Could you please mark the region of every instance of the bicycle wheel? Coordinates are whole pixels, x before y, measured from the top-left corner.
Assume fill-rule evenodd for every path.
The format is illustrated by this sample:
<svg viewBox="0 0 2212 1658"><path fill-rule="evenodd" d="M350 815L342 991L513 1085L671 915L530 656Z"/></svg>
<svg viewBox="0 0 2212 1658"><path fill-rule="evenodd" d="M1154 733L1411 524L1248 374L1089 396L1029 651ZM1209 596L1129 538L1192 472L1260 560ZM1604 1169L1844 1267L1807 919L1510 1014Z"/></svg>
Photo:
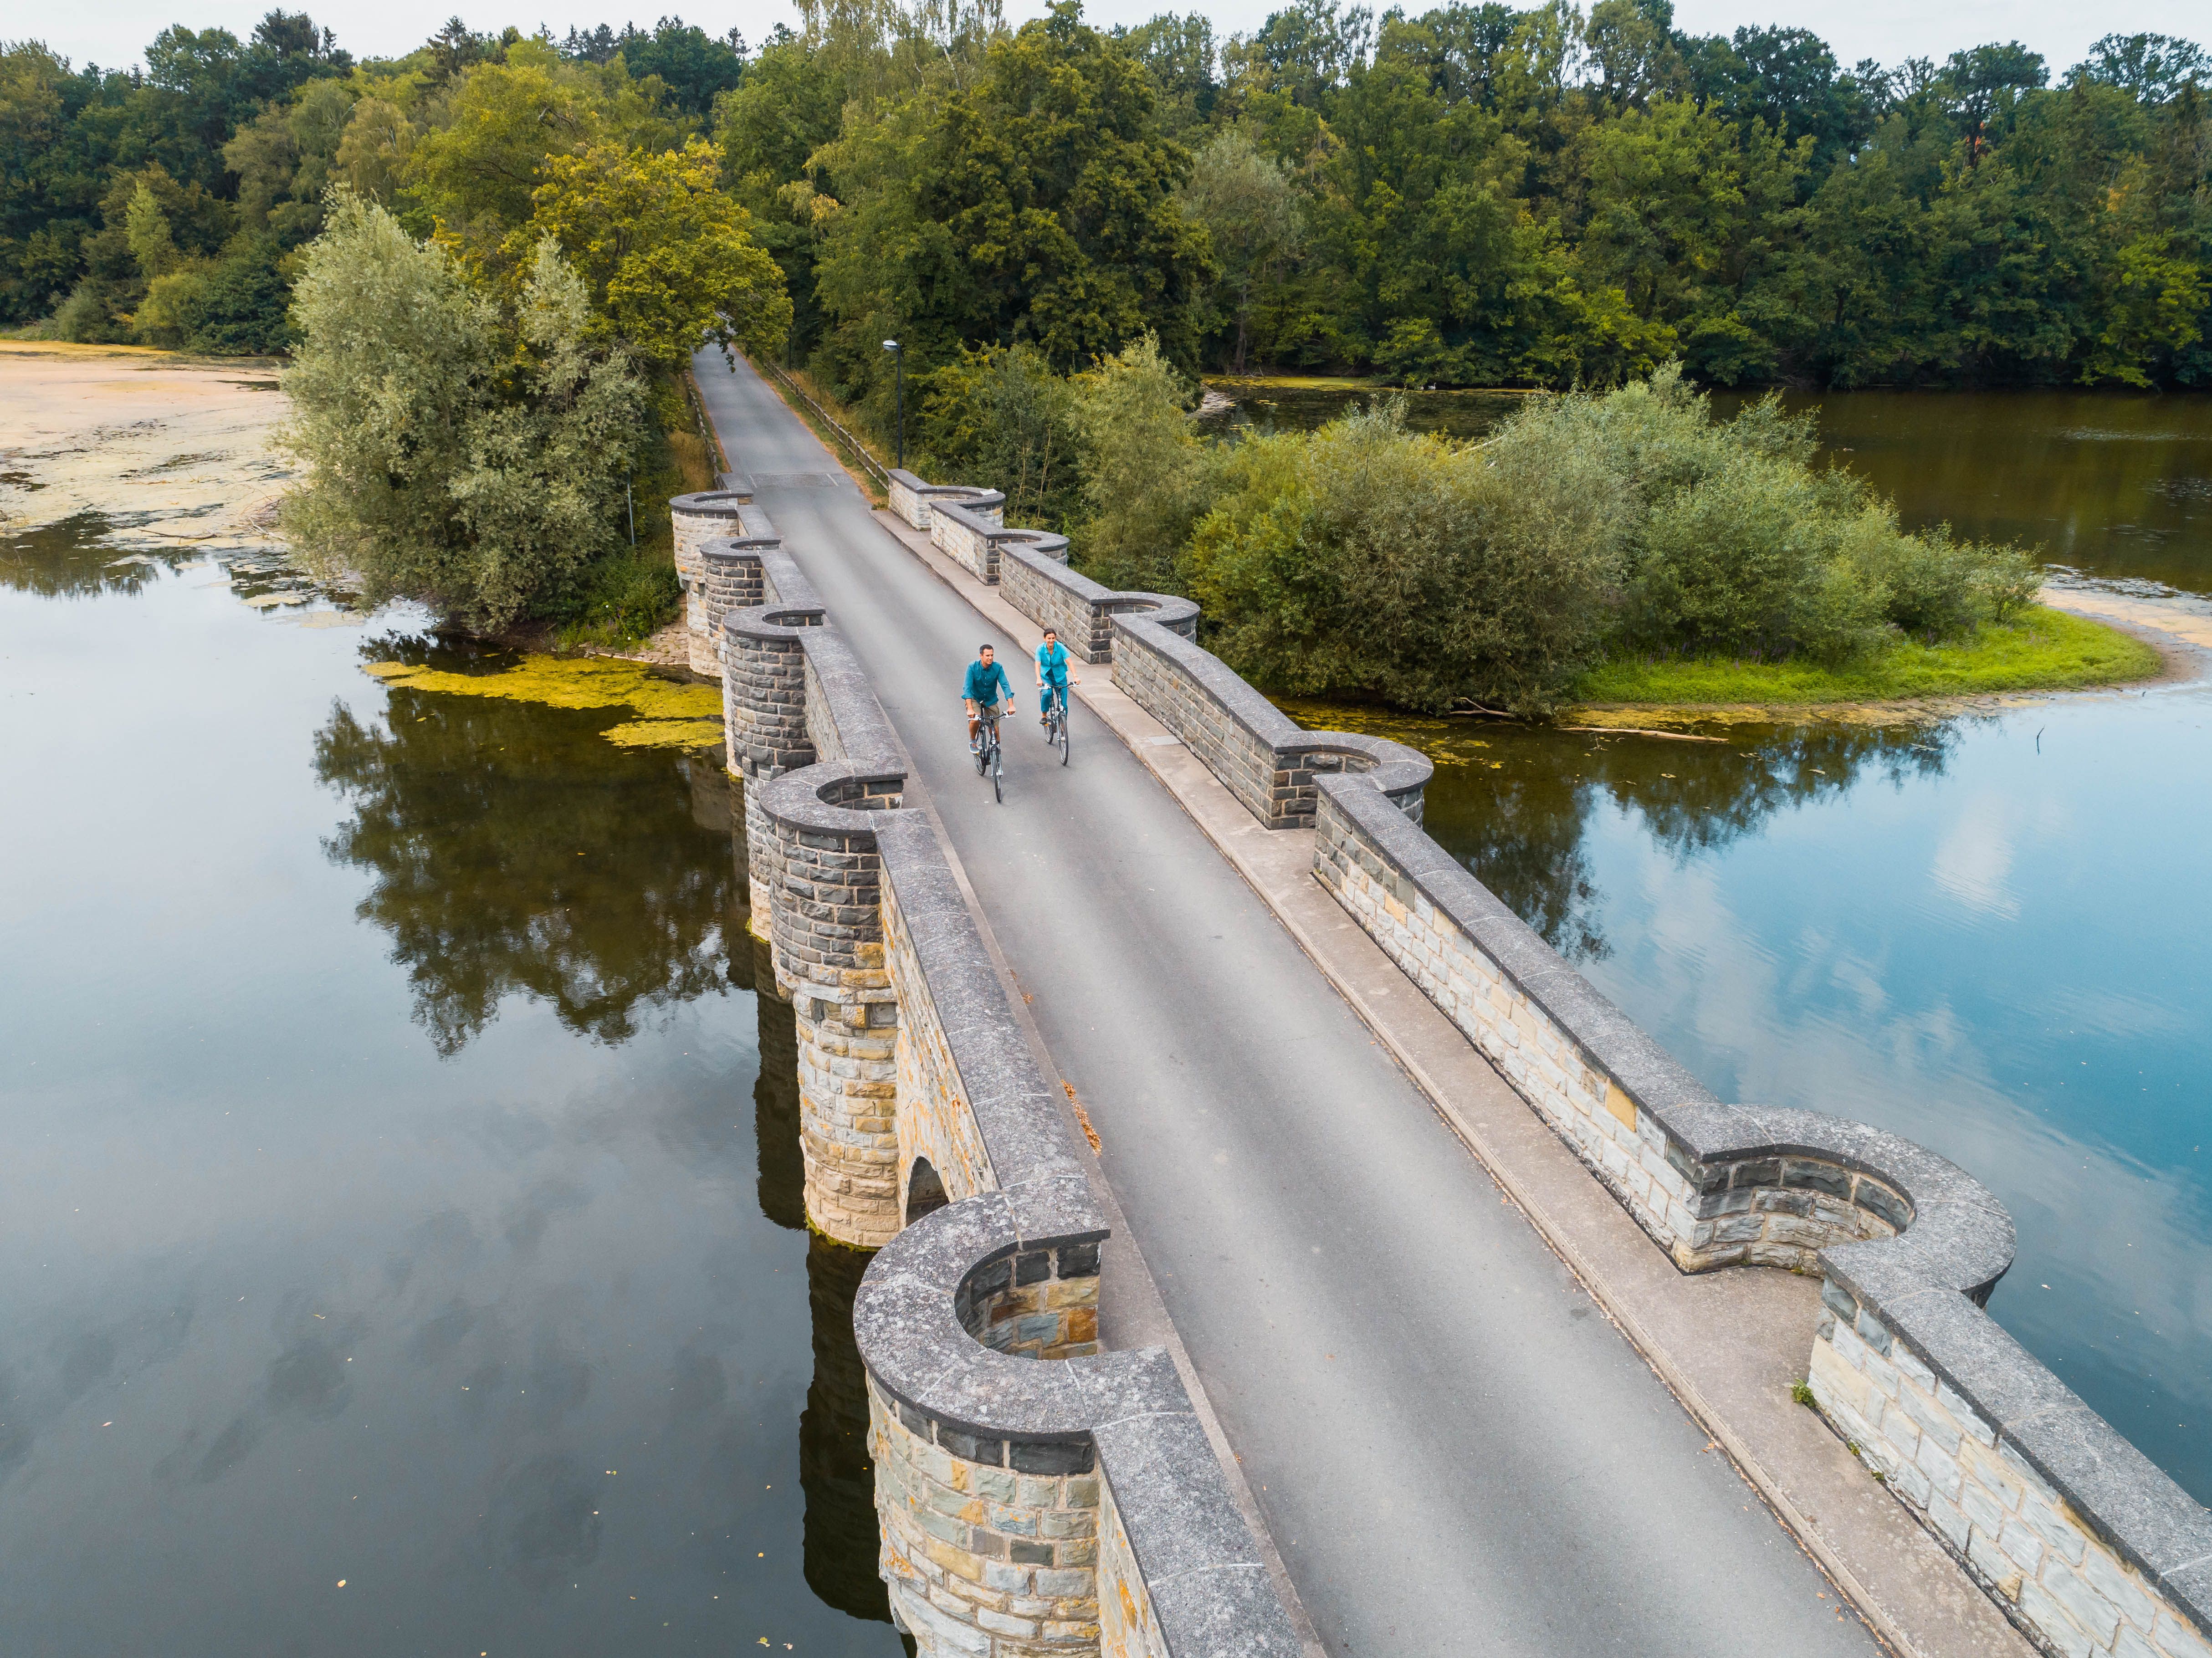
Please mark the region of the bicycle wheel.
<svg viewBox="0 0 2212 1658"><path fill-rule="evenodd" d="M979 732L978 737L971 742L971 753L979 776L984 775L988 762L988 740Z"/></svg>
<svg viewBox="0 0 2212 1658"><path fill-rule="evenodd" d="M1064 768L1068 762L1070 750L1070 725L1067 708L1063 701L1060 708L1057 722L1057 736Z"/></svg>
<svg viewBox="0 0 2212 1658"><path fill-rule="evenodd" d="M994 793L994 799L999 803L1003 804L1003 792L1001 781L1002 770L1000 752L998 745L994 743L991 751L991 765L990 773Z"/></svg>

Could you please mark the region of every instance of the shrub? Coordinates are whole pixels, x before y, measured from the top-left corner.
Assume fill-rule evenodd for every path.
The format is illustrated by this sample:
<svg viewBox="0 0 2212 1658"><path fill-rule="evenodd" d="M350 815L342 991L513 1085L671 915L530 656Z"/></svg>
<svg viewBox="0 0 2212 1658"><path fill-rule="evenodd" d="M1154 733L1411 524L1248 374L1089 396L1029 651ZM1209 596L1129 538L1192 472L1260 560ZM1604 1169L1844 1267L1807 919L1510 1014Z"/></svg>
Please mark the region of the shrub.
<svg viewBox="0 0 2212 1658"><path fill-rule="evenodd" d="M1161 354L1156 337L1149 334L1076 379L1073 422L1081 459L1083 515L1072 527L1074 550L1092 576L1112 586L1146 591L1162 590L1174 580L1176 555L1209 504L1219 474L1208 451L1194 433L1186 412L1193 390Z"/></svg>
<svg viewBox="0 0 2212 1658"><path fill-rule="evenodd" d="M1264 685L1296 695L1369 695L1413 708L1440 712L1465 699L1530 710L1547 707L1598 653L1621 566L1630 504L1621 483L1556 430L1533 427L1493 451L1476 452L1403 431L1398 407L1387 404L1311 434L1249 439L1230 454L1223 496L1196 527L1183 566L1188 587L1206 611L1218 653Z"/></svg>
<svg viewBox="0 0 2212 1658"><path fill-rule="evenodd" d="M420 598L471 627L493 629L568 598L589 562L617 547L624 485L641 443L646 389L618 351L598 356L584 349L589 308L584 288L550 238L543 241L511 315L474 290L441 246L419 244L385 210L341 191L332 193L325 234L304 250L294 311L302 343L283 380L295 410L283 441L308 464L308 483L286 502L285 525L310 562L356 579L371 604L396 595Z"/></svg>

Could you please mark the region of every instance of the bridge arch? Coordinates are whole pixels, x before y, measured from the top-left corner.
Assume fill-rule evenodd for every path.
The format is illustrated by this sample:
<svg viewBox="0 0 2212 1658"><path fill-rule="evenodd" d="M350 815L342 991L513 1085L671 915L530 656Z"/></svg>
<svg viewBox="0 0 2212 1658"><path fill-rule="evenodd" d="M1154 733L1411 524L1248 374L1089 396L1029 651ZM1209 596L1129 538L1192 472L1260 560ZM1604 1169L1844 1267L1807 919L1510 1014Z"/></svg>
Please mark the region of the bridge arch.
<svg viewBox="0 0 2212 1658"><path fill-rule="evenodd" d="M906 1185L904 1222L908 1226L927 1214L947 1205L949 1199L941 1178L927 1157L917 1156L912 1163Z"/></svg>

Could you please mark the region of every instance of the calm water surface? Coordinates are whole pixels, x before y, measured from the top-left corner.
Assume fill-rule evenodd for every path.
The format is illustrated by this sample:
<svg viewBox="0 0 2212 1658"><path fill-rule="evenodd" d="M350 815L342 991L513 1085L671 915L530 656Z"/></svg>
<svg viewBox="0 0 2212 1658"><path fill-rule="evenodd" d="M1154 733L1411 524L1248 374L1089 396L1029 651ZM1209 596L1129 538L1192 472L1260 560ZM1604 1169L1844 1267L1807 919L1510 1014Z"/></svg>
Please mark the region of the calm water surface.
<svg viewBox="0 0 2212 1658"><path fill-rule="evenodd" d="M1862 473L1895 502L1908 528L1949 522L1962 536L2038 548L2046 562L2096 581L2148 582L2196 594L2212 594L2212 398L2056 392L1941 392L1869 391L1787 396L1792 410L1817 410L1825 452ZM1214 424L1310 428L1380 393L1331 387L1251 387L1216 381L1238 404ZM1480 437L1523 401L1517 394L1474 391L1407 394L1407 423L1462 439ZM1729 415L1746 400L1741 394L1716 393L1715 412Z"/></svg>
<svg viewBox="0 0 2212 1658"><path fill-rule="evenodd" d="M114 565L87 525L0 545L0 1122L6 1136L10 1271L0 1303L0 1650L28 1655L731 1653L896 1654L875 1558L863 1387L848 1321L861 1259L803 1230L789 1011L750 993L750 952L727 948L743 895L719 766L670 752L619 750L595 733L623 716L388 689L359 671L362 660L430 653L418 629L376 617L364 629L252 611L212 562Z"/></svg>
<svg viewBox="0 0 2212 1658"><path fill-rule="evenodd" d="M2212 867L2202 854L2212 809L2212 688L2075 699L1931 728L1763 727L1714 744L1438 721L1364 722L1419 742L1443 762L1426 796L1429 831L1723 1098L1821 1109L1868 1121L1928 1145L1983 1179L2006 1201L2020 1229L2019 1260L1990 1303L1995 1316L2200 1499L2212 1499ZM1292 704L1314 726L1330 713Z"/></svg>

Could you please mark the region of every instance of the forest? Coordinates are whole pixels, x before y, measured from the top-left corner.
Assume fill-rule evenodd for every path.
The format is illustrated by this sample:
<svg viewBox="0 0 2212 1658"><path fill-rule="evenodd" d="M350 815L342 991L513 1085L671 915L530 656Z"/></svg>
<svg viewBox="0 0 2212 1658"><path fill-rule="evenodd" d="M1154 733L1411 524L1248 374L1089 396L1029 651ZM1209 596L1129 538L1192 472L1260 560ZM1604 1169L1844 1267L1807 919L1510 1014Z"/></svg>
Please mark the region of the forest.
<svg viewBox="0 0 2212 1658"><path fill-rule="evenodd" d="M667 154L697 138L715 145L720 182L781 268L795 311L787 354L872 411L887 378L879 341L896 335L923 374L974 349L1030 345L1064 374L1151 332L1184 372L1268 368L1372 374L1405 385L1611 385L1674 358L1702 384L2201 386L2212 373L2204 333L2212 246L2203 51L2166 36L2109 37L2062 71L2015 44L1848 68L1804 30L1743 27L1724 39L1676 30L1668 0L1448 6L1420 14L1304 0L1225 39L1196 13L1101 32L1064 0L1044 19L1010 29L992 0L808 0L799 30L781 27L757 50L678 20L537 36L472 33L457 20L404 58L358 62L305 15L271 12L250 37L172 26L130 70L74 68L32 40L0 50L0 324L218 351L282 349L298 250L318 232L332 185L386 205L413 231L482 250L524 218L549 167L599 145Z"/></svg>
<svg viewBox="0 0 2212 1658"><path fill-rule="evenodd" d="M925 473L1004 487L1013 520L1063 527L1101 580L1200 597L1212 646L1269 689L1439 709L1471 702L1541 713L1607 663L1891 664L1951 649L2037 657L2002 683L2075 683L2107 672L2096 650L2033 604L2040 574L2022 551L1911 532L1770 398L1717 422L1704 390L1717 385L2194 387L2211 380L2212 163L2197 46L2158 35L2107 37L2061 74L2016 43L1849 70L1803 30L1677 31L1668 0L1387 11L1304 0L1224 40L1194 13L1100 31L1068 0L1015 28L991 0L811 0L757 48L684 22L485 36L456 21L403 58L357 61L305 15L271 11L249 38L171 27L131 71L74 69L34 42L0 51L0 320L24 336L289 355L290 446L307 465L286 526L303 556L375 600L411 596L479 630L550 622L574 642L632 641L670 613L673 574L626 528L711 475L681 373L708 343L798 369L881 437L903 384L904 439ZM1405 431L1387 400L1322 431L1210 442L1192 429L1195 375L1264 370L1363 374L1381 384L1553 388L1481 444L1462 448Z"/></svg>

